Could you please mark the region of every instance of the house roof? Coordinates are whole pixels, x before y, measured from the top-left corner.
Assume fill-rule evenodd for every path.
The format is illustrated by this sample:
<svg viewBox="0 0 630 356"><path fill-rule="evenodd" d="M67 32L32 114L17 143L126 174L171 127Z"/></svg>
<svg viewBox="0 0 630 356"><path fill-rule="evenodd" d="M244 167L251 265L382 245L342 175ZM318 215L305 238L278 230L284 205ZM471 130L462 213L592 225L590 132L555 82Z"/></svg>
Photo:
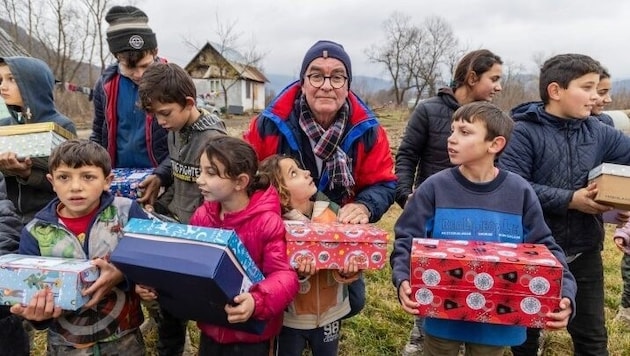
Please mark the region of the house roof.
<svg viewBox="0 0 630 356"><path fill-rule="evenodd" d="M239 52L231 48L227 47L222 51L218 50L222 45L212 42L207 42L197 53L185 67L187 71L193 64L197 62L200 54L210 49L223 58L242 78L264 83L269 81L260 70L253 66L245 64L246 60ZM202 75L202 78L210 78L210 68Z"/></svg>
<svg viewBox="0 0 630 356"><path fill-rule="evenodd" d="M7 32L0 28L0 57L21 56L30 56L30 54L10 36Z"/></svg>

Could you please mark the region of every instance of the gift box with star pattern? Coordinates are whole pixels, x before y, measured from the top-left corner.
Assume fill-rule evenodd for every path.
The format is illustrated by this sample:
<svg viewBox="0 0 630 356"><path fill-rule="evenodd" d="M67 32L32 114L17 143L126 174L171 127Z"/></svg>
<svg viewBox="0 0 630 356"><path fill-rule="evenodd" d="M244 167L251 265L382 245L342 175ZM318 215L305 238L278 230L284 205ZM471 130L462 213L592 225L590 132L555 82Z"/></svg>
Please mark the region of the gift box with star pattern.
<svg viewBox="0 0 630 356"><path fill-rule="evenodd" d="M112 170L114 178L110 186L110 192L115 195L125 197L132 199L136 199L142 197L142 192L137 186L147 177L152 174L153 170L152 168L117 168Z"/></svg>
<svg viewBox="0 0 630 356"><path fill-rule="evenodd" d="M54 298L54 304L65 310L77 310L89 301L90 297L81 295L82 290L89 287L99 276L99 269L88 260L12 254L0 256L0 303L4 305L23 304L29 304L33 296L39 291L47 288L52 291Z"/></svg>
<svg viewBox="0 0 630 356"><path fill-rule="evenodd" d="M319 223L291 220L285 221L287 248L287 255L292 266L296 268L300 260L314 261L317 269L341 269L349 258L355 256L359 269L373 270L383 268L387 258L387 242L388 236L387 232L370 224L344 224L335 222L327 223Z"/></svg>
<svg viewBox="0 0 630 356"><path fill-rule="evenodd" d="M497 243L476 241L428 239L414 239L411 254L410 282L412 289L412 298L420 304L419 309L421 315L436 318L544 328L547 313L558 309L561 296L563 266L544 245L532 244Z"/></svg>

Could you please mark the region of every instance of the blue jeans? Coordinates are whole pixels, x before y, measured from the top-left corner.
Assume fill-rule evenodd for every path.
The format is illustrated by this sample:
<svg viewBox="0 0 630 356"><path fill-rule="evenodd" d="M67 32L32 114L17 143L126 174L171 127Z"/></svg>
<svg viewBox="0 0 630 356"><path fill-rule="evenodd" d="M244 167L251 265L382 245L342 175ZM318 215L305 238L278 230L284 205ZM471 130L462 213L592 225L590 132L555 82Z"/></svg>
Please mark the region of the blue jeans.
<svg viewBox="0 0 630 356"><path fill-rule="evenodd" d="M349 318L357 314L364 308L365 304L365 283L363 274L361 274L359 279L349 284L348 287L350 311L343 319Z"/></svg>
<svg viewBox="0 0 630 356"><path fill-rule="evenodd" d="M301 356L305 350L309 347L313 356L329 356L338 354L339 339L340 335L341 321L335 321L327 325L315 329L303 330L286 327L283 327L278 339L278 348L276 356Z"/></svg>

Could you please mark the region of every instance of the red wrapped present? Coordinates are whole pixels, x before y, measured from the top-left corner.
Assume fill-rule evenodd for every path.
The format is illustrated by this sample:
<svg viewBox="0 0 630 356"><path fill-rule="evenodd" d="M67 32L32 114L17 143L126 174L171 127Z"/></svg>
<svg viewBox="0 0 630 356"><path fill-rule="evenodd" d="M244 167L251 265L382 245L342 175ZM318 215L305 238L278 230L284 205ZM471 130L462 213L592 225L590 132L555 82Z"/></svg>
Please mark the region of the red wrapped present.
<svg viewBox="0 0 630 356"><path fill-rule="evenodd" d="M360 269L382 269L385 263L387 254L387 242L388 236L387 232L372 225L366 224L318 223L299 221L285 221L287 246L287 255L292 266L297 267L299 261L305 258L311 261L315 261L315 267L319 269L340 269L351 256L356 256Z"/></svg>
<svg viewBox="0 0 630 356"><path fill-rule="evenodd" d="M414 239L411 256L411 275L412 297L420 304L419 308L420 314L430 317L542 328L547 320L545 314L558 308L561 295L563 269L562 265L544 245L532 244L497 243L477 241L427 239Z"/></svg>

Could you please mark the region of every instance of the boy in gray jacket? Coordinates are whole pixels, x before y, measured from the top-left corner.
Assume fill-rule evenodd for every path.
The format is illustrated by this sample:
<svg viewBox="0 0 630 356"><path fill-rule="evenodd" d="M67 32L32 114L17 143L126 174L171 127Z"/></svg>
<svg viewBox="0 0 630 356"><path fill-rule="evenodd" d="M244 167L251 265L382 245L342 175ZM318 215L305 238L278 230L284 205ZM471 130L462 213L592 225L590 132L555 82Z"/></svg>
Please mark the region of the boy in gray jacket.
<svg viewBox="0 0 630 356"><path fill-rule="evenodd" d="M204 201L196 184L196 179L200 173L199 158L201 150L211 136L227 134L225 125L221 119L205 110L196 107L196 89L190 76L178 65L171 63L155 63L146 70L139 83L139 95L142 107L148 113L153 114L160 125L169 131L167 140L169 155L154 172L139 185L146 190L139 202L145 204L145 208L173 217L182 223L187 224L195 210ZM159 355L179 355L183 351L187 321L177 319L161 308L158 323L159 340L158 349ZM158 198L160 187L166 187L165 193ZM168 181L162 181L161 177L169 177Z"/></svg>

